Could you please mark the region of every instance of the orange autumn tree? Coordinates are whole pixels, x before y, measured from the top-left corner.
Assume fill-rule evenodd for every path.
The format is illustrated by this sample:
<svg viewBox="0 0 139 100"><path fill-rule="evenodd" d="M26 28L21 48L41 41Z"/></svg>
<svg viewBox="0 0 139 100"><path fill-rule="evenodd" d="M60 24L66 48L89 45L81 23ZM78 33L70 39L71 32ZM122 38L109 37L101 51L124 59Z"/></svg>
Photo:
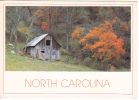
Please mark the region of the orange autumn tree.
<svg viewBox="0 0 139 100"><path fill-rule="evenodd" d="M108 58L106 59L110 59L114 58L119 59L121 54L123 55L125 52L125 51L122 47L124 43L123 44L123 39L119 38L118 40L117 36L114 33L112 27L112 25L108 22L106 20L104 24L100 24L99 27L94 27L93 30L90 30L89 33L80 40L79 43L81 43L85 42L86 44L83 48L82 50L86 50L87 49L91 50L92 54L93 53L92 57L100 59L103 59L101 60ZM93 38L95 38L93 37L98 38L93 44L89 43L88 40Z"/></svg>
<svg viewBox="0 0 139 100"><path fill-rule="evenodd" d="M47 22L42 22L41 28L43 29L41 30L48 31L49 31L49 26Z"/></svg>
<svg viewBox="0 0 139 100"><path fill-rule="evenodd" d="M38 16L37 21L33 23L36 25L41 25L42 30L47 31L49 31L49 25L48 24L49 20L49 16L48 15L46 16L42 13L44 13L44 9L40 7L40 9L35 12L33 16L35 17ZM46 10L48 10L47 8Z"/></svg>
<svg viewBox="0 0 139 100"><path fill-rule="evenodd" d="M71 34L71 36L70 41L71 39L70 43L69 43L71 48L73 48L69 51L73 53L71 54L76 54L73 56L77 56L79 59L79 57L83 58L83 53L82 49L83 47L82 42L80 45L78 41L81 41L79 40L83 37L82 34L84 30L84 28L78 26L77 25L75 29ZM81 54L80 55L80 53L81 53Z"/></svg>
<svg viewBox="0 0 139 100"><path fill-rule="evenodd" d="M81 38L81 33L80 32L84 31L84 28L77 26L76 25L76 29L72 32L74 33L71 33L71 39L73 39L75 37L80 40Z"/></svg>
<svg viewBox="0 0 139 100"><path fill-rule="evenodd" d="M44 10L46 13L48 9L44 9L44 7L39 7L39 8L33 15L34 19L36 16L36 20L32 23L36 26L41 26L42 30L47 31L49 31L49 24L48 26L49 21L48 14L45 13L44 15Z"/></svg>

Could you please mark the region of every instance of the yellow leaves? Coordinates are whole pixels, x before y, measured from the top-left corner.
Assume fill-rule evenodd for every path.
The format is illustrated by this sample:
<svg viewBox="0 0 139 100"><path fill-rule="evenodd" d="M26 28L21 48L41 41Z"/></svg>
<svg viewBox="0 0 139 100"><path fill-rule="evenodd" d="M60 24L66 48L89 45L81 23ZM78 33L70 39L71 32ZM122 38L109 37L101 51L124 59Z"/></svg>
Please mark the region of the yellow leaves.
<svg viewBox="0 0 139 100"><path fill-rule="evenodd" d="M28 35L29 37L33 37L33 35L31 34Z"/></svg>
<svg viewBox="0 0 139 100"><path fill-rule="evenodd" d="M80 32L84 31L84 28L77 26L76 25L76 29L72 32L74 33L71 33L71 39L74 39L72 38L77 37L78 39L82 39L81 38Z"/></svg>
<svg viewBox="0 0 139 100"><path fill-rule="evenodd" d="M28 35L28 29L26 28L21 28L23 29L18 29L19 32L24 34Z"/></svg>
<svg viewBox="0 0 139 100"><path fill-rule="evenodd" d="M27 36L32 37L32 35L30 34L28 34L28 28L21 28L17 30L19 31L19 32Z"/></svg>
<svg viewBox="0 0 139 100"><path fill-rule="evenodd" d="M33 16L37 16L41 14L41 10L37 10L34 14Z"/></svg>
<svg viewBox="0 0 139 100"><path fill-rule="evenodd" d="M111 71L112 71L117 68L115 68L115 67L111 65Z"/></svg>

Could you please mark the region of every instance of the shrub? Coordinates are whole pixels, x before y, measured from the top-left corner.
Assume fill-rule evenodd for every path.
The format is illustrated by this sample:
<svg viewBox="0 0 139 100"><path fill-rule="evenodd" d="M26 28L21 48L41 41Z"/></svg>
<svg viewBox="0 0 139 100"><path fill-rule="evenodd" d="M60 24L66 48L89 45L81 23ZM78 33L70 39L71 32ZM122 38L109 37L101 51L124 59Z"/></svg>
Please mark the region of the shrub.
<svg viewBox="0 0 139 100"><path fill-rule="evenodd" d="M61 55L69 55L70 53L65 49L62 48L60 49Z"/></svg>
<svg viewBox="0 0 139 100"><path fill-rule="evenodd" d="M90 67L91 67L92 63L92 59L90 57L86 57L83 62L84 65Z"/></svg>
<svg viewBox="0 0 139 100"><path fill-rule="evenodd" d="M115 60L116 59L112 59L110 60L106 59L100 62L94 61L93 60L91 67L98 70L109 70L108 64L110 63L112 66L116 67L116 69L119 69L123 67L126 68L130 68L130 62L123 59Z"/></svg>
<svg viewBox="0 0 139 100"><path fill-rule="evenodd" d="M109 70L108 63L101 61L103 62L99 62L95 60L94 60L91 65L91 68L99 70L104 70L102 71L106 70Z"/></svg>
<svg viewBox="0 0 139 100"><path fill-rule="evenodd" d="M130 53L125 53L124 56L125 61L126 60L130 60L131 56L130 57Z"/></svg>
<svg viewBox="0 0 139 100"><path fill-rule="evenodd" d="M99 65L97 69L100 70L109 70L108 64L106 63L100 63L100 67Z"/></svg>
<svg viewBox="0 0 139 100"><path fill-rule="evenodd" d="M118 69L122 67L129 68L130 68L130 62L123 59L118 59L120 60L110 60L110 63Z"/></svg>
<svg viewBox="0 0 139 100"><path fill-rule="evenodd" d="M95 69L99 69L98 68L100 65L100 63L96 61L93 61L91 65L91 68Z"/></svg>

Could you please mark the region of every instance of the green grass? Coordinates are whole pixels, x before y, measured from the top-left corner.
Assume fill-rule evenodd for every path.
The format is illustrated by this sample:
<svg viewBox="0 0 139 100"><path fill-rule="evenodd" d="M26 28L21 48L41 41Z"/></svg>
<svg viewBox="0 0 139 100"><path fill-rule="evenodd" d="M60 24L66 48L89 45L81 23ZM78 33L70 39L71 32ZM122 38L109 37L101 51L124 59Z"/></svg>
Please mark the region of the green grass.
<svg viewBox="0 0 139 100"><path fill-rule="evenodd" d="M115 72L128 72L132 70L122 67L119 69L114 69Z"/></svg>
<svg viewBox="0 0 139 100"><path fill-rule="evenodd" d="M25 56L21 56L14 54L6 53L6 71L94 71L94 69L88 68L90 67L76 65L74 64L66 63L58 61L48 61L36 60L36 59Z"/></svg>
<svg viewBox="0 0 139 100"><path fill-rule="evenodd" d="M15 49L7 45L7 42L6 44L6 55L5 53L6 60L5 58L6 71L94 71L94 69L89 68L89 67L77 65L76 64L72 64L73 60L70 56L70 59L68 63L62 62L64 60L68 58L68 56L62 56L62 60L60 61L49 61L37 60L31 57L26 55L22 56L16 54L12 54L9 52ZM26 43L18 43L18 48L21 49L22 49L25 44Z"/></svg>
<svg viewBox="0 0 139 100"><path fill-rule="evenodd" d="M10 52L15 49L7 45L7 42L6 44L5 63L6 67L5 68L6 71L98 71L98 70L85 66L74 64L73 63L75 62L72 56L61 55L61 61L47 61L39 60L35 59L28 55L21 56L16 54L11 54ZM120 71L124 72L122 71L129 71L131 70L124 68L120 68L122 69L115 69L114 71L118 72ZM18 48L21 50L25 44L26 43L18 43ZM64 62L63 61L68 58L69 58L69 62L68 63Z"/></svg>

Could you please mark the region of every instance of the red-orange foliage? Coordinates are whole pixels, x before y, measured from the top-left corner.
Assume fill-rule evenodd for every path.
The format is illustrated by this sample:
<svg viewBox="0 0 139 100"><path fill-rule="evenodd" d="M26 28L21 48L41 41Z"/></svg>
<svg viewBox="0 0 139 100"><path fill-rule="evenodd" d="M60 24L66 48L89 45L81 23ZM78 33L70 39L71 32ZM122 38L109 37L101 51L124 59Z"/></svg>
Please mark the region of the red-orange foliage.
<svg viewBox="0 0 139 100"><path fill-rule="evenodd" d="M42 22L41 28L43 29L41 30L48 31L49 29L49 24L48 26L47 22Z"/></svg>
<svg viewBox="0 0 139 100"><path fill-rule="evenodd" d="M73 32L72 34L71 32L71 39L73 39L74 37L78 37L76 38L81 39L81 35L80 32L84 30L82 27L76 26L76 28Z"/></svg>
<svg viewBox="0 0 139 100"><path fill-rule="evenodd" d="M122 56L125 52L125 51L122 47L122 46L124 43L123 44L123 39L119 38L118 40L117 36L113 33L112 25L108 22L106 20L104 24L100 24L99 27L94 27L92 31L91 29L88 34L78 42L81 43L86 42L86 44L83 48L83 50L88 49L92 51L93 52L95 53L91 56L99 59L103 59L108 58L108 59L115 58L119 59L120 58L120 54L122 54ZM88 43L88 39L90 39L96 36L98 39L98 41L95 41L94 44L90 44Z"/></svg>

